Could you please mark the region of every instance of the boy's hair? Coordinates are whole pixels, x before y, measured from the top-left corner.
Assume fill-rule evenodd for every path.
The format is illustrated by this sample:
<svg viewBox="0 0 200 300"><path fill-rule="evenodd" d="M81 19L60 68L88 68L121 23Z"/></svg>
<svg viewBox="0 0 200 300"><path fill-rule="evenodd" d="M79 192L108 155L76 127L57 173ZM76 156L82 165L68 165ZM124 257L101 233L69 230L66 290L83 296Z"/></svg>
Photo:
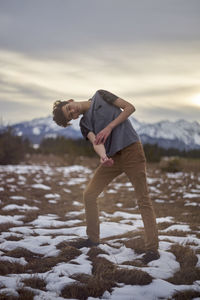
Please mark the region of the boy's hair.
<svg viewBox="0 0 200 300"><path fill-rule="evenodd" d="M53 119L56 123L58 125L62 127L66 127L70 125L69 122L71 120L67 120L63 113L62 108L64 105L69 103L68 101L64 101L58 100L54 102L53 107Z"/></svg>

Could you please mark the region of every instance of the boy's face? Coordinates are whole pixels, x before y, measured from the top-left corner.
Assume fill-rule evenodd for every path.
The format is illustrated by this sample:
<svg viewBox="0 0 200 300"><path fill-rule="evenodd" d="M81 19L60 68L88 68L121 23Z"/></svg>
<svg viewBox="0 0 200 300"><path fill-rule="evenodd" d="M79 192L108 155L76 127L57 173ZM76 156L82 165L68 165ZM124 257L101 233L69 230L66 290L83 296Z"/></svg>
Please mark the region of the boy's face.
<svg viewBox="0 0 200 300"><path fill-rule="evenodd" d="M67 104L63 105L62 108L63 113L65 117L68 121L70 121L74 119L77 119L79 117L80 113L80 108L78 104L74 100L70 99Z"/></svg>

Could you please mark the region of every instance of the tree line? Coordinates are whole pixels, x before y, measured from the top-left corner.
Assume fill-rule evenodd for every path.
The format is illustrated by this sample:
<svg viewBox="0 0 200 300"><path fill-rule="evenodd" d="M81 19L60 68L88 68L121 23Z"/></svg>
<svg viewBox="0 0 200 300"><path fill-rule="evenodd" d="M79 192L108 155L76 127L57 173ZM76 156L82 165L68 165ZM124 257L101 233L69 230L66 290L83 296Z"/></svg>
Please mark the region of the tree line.
<svg viewBox="0 0 200 300"><path fill-rule="evenodd" d="M95 157L96 155L90 142L83 139L74 140L66 138L62 136L58 136L57 138L44 138L36 150L28 139L21 136L16 136L12 128L8 127L0 131L0 164L17 164L24 159L26 154L36 153L45 154L43 155L53 154L62 156L66 154L73 156L82 156ZM183 150L183 151L173 148L165 149L160 147L156 144L145 144L144 147L146 158L148 162L159 162L163 156L174 156L190 158L200 158L200 149L196 149L188 151Z"/></svg>

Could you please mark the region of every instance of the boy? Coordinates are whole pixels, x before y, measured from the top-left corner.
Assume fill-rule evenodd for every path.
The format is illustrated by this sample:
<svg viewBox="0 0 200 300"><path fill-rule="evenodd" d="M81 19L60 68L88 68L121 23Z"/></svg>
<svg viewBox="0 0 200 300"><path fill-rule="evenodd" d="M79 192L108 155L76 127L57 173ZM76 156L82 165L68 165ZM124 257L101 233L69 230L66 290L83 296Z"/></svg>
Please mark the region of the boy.
<svg viewBox="0 0 200 300"><path fill-rule="evenodd" d="M109 92L104 90L98 90L89 101L78 102L71 99L67 101L55 101L53 111L53 119L59 126L68 127L70 121L78 118L81 114L83 115L80 121L80 128L83 136L91 142L94 149L100 158L100 164L93 177L90 181L83 195L85 206L87 230L88 239L85 242L84 246L92 247L99 244L99 223L98 208L96 199L106 186L117 176L124 172L128 177L135 189L139 207L144 224L146 253L143 257L143 261L146 263L159 258L158 245L158 234L156 224L156 220L152 204L149 196L146 178L146 161L142 145L138 136L131 124L128 118L135 110L134 106L128 102Z"/></svg>

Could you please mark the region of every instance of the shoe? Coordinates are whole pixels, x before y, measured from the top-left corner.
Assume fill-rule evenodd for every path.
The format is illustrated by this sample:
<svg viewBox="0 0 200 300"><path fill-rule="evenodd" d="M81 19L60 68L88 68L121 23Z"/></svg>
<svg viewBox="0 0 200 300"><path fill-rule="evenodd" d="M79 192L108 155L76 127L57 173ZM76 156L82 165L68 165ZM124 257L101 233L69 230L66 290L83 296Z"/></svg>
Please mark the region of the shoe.
<svg viewBox="0 0 200 300"><path fill-rule="evenodd" d="M76 246L75 244L74 246L79 249L85 247L89 248L94 247L99 245L99 244L98 242L94 242L92 241L88 238L89 239L81 239L76 242Z"/></svg>
<svg viewBox="0 0 200 300"><path fill-rule="evenodd" d="M142 258L143 263L147 264L152 261L155 260L159 259L160 257L160 255L158 251L156 250L148 250Z"/></svg>
<svg viewBox="0 0 200 300"><path fill-rule="evenodd" d="M83 242L83 246L81 247L94 247L99 245L99 242L95 242L91 241L89 238L84 241Z"/></svg>

